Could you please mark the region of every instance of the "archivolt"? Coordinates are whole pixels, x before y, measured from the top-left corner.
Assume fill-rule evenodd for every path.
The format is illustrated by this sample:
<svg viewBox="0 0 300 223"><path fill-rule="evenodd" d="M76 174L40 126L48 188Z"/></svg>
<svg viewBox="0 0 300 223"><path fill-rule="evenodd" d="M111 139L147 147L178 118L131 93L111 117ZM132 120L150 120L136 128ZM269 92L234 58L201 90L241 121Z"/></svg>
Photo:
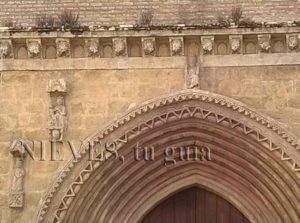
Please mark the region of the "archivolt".
<svg viewBox="0 0 300 223"><path fill-rule="evenodd" d="M139 222L146 213L161 200L175 192L189 186L196 185L207 188L223 197L234 205L252 222L298 222L299 218L300 194L299 160L300 156L300 146L294 136L288 133L273 120L263 116L241 103L226 97L202 91L190 91L184 91L148 102L129 113L103 130L99 131L84 142L82 146L80 159L70 161L50 188L42 201L34 222L128 222L132 223ZM182 162L170 167L164 168L161 163L164 148L171 146L194 145L195 144L209 146L212 150L213 160L208 162ZM110 159L104 162L94 161L89 161L87 151L88 143L103 142L114 142L120 154L124 155L125 162L122 166L119 160ZM152 163L136 162L132 156L132 148L138 143L142 146L156 145L156 151L159 155Z"/></svg>

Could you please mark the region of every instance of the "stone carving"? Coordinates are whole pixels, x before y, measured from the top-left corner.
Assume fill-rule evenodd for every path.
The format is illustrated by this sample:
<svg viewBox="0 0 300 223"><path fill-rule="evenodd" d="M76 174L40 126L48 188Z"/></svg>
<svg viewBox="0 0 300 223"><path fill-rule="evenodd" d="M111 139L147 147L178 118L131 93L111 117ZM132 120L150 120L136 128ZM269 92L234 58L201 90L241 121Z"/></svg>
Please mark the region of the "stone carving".
<svg viewBox="0 0 300 223"><path fill-rule="evenodd" d="M184 51L183 48L184 50L183 41L183 37L171 37L173 38L169 38L171 53L172 56L180 56L184 55Z"/></svg>
<svg viewBox="0 0 300 223"><path fill-rule="evenodd" d="M50 138L52 142L62 142L67 125L67 114L65 104L65 95L67 91L66 87L66 83L64 79L60 79L56 80L50 80L48 86L48 91L50 95L52 101L51 105L49 109L49 114L48 127L50 135Z"/></svg>
<svg viewBox="0 0 300 223"><path fill-rule="evenodd" d="M191 89L198 89L199 87L199 73L200 69L197 57L192 57L190 61L189 62L189 58L188 60L185 69L185 80L186 88Z"/></svg>
<svg viewBox="0 0 300 223"><path fill-rule="evenodd" d="M69 39L58 38L57 40L56 38L56 43L57 53L58 57L70 57L70 43Z"/></svg>
<svg viewBox="0 0 300 223"><path fill-rule="evenodd" d="M13 54L12 56L12 44L11 40L0 40L0 58L3 59L12 58Z"/></svg>
<svg viewBox="0 0 300 223"><path fill-rule="evenodd" d="M298 35L287 35L287 43L288 51L291 52L296 52L298 48L299 44L299 40Z"/></svg>
<svg viewBox="0 0 300 223"><path fill-rule="evenodd" d="M203 54L210 55L208 54L213 54L214 42L214 36L203 36L205 37L201 37L202 48L203 50Z"/></svg>
<svg viewBox="0 0 300 223"><path fill-rule="evenodd" d="M126 38L114 38L113 41L113 45L114 55L117 56L127 56L127 45Z"/></svg>
<svg viewBox="0 0 300 223"><path fill-rule="evenodd" d="M300 145L297 139L280 127L277 122L267 117L265 117L241 103L227 97L203 91L197 91L185 90L147 103L128 114L97 133L84 142L81 151L79 151L82 155L87 154L89 146L89 142L99 141L108 137L127 123L136 119L137 125L133 126L115 141L118 146L122 146L142 133L145 133L145 129L153 129L153 126L158 126L162 123L166 123L185 118L194 117L206 120L228 128L241 133L251 138L261 145L265 149L282 157L281 161L287 165L294 171L300 172L300 168L297 164L297 160L295 156L287 153L286 151L292 149L289 153L293 153L294 149L300 150ZM58 176L54 185L50 187L43 203L39 209L35 223L46 222L62 222L66 212L79 191L81 186L86 182L95 170L99 166L99 162L86 161L86 159L74 160L68 163ZM139 116L154 110L190 100L196 100L190 107L181 106L177 109L165 110L161 113L153 116L151 119L140 122ZM67 176L71 176L74 180L70 185L69 189L62 191L61 186ZM281 139L287 146L284 150L274 143ZM205 109L201 106L192 106L199 103L204 103L209 107ZM53 194L63 192L64 196L59 198ZM81 171L76 167L82 165ZM243 117L235 119L235 115ZM247 124L252 122L252 127ZM222 111L222 109L226 109L226 112ZM49 206L54 207L50 210Z"/></svg>
<svg viewBox="0 0 300 223"><path fill-rule="evenodd" d="M89 39L86 39L85 41L85 45L88 55L88 57L95 57L99 56L99 39L97 38L93 38Z"/></svg>
<svg viewBox="0 0 300 223"><path fill-rule="evenodd" d="M148 37L146 38L142 38L143 54L145 56L154 56L155 54L155 37Z"/></svg>
<svg viewBox="0 0 300 223"><path fill-rule="evenodd" d="M41 40L39 39L27 39L26 42L28 54L29 59L30 58L37 58L41 56Z"/></svg>
<svg viewBox="0 0 300 223"><path fill-rule="evenodd" d="M271 47L271 36L269 35L258 35L258 43L260 51L260 53L270 53Z"/></svg>
<svg viewBox="0 0 300 223"><path fill-rule="evenodd" d="M24 187L25 171L24 166L25 154L26 146L28 150L32 145L33 144L28 141L19 139L20 140L15 140L12 144L10 148L10 152L13 156L14 162L14 167L11 185L9 197L9 207L14 208L22 208L24 205Z"/></svg>
<svg viewBox="0 0 300 223"><path fill-rule="evenodd" d="M231 53L234 54L240 54L242 50L242 38L243 40L242 36L231 36L229 37L230 43Z"/></svg>

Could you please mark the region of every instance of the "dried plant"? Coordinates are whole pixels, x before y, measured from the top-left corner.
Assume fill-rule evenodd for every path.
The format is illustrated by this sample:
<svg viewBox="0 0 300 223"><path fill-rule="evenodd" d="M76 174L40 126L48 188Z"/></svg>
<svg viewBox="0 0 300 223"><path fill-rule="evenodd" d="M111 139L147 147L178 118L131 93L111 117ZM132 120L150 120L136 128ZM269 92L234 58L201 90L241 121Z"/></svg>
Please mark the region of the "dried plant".
<svg viewBox="0 0 300 223"><path fill-rule="evenodd" d="M241 19L239 22L239 26L242 27L254 28L258 26L258 25L253 19L249 18L243 18L245 19Z"/></svg>
<svg viewBox="0 0 300 223"><path fill-rule="evenodd" d="M243 11L241 6L233 6L231 10L231 17L232 21L236 24L234 25L238 25L242 17Z"/></svg>
<svg viewBox="0 0 300 223"><path fill-rule="evenodd" d="M228 18L222 15L218 15L217 20L219 24L223 27L227 27L230 26L230 22Z"/></svg>
<svg viewBox="0 0 300 223"><path fill-rule="evenodd" d="M36 18L36 26L39 27L52 27L56 24L54 24L55 22L54 18L52 16L48 15L41 15L40 17Z"/></svg>
<svg viewBox="0 0 300 223"><path fill-rule="evenodd" d="M79 13L74 13L70 10L65 10L59 15L58 16L58 25L60 26L64 26L66 28L71 28L78 27L80 26L79 19Z"/></svg>
<svg viewBox="0 0 300 223"><path fill-rule="evenodd" d="M140 25L143 25L150 26L152 22L154 12L153 14L153 10L149 9L146 10L142 11L140 15L139 22Z"/></svg>

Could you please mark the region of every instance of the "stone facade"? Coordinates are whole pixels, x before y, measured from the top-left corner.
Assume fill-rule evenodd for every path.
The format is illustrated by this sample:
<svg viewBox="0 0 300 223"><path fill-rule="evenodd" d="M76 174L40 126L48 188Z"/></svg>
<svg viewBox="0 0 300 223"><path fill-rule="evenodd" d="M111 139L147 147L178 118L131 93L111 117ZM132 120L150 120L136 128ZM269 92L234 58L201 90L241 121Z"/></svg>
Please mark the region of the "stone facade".
<svg viewBox="0 0 300 223"><path fill-rule="evenodd" d="M172 0L162 1L140 1L137 3L131 0L127 0L119 2L111 2L103 0L93 1L89 0L73 1L75 0L50 1L46 0L34 1L4 0L0 2L0 21L12 20L18 24L31 25L35 23L36 16L46 14L56 16L59 11L65 8L80 12L80 20L87 25L100 25L123 24L135 24L138 20L139 15L143 9L154 9L154 23L159 25L164 24L172 24L183 23L190 24L209 23L215 21L218 14L228 14L233 6L240 4L244 9L246 15L258 21L276 22L281 21L299 21L299 2L294 0L271 0L257 1L242 0L237 2L232 0L224 1L217 0L213 1L198 1L192 0L176 1Z"/></svg>
<svg viewBox="0 0 300 223"><path fill-rule="evenodd" d="M263 222L275 218L281 210L283 222L295 222L300 211L292 208L298 205L300 161L299 149L300 121L300 86L299 27L257 28L200 29L192 26L174 26L163 29L141 30L130 27L109 30L95 29L76 34L66 31L37 32L31 31L19 32L1 31L0 38L0 223L41 222L50 214L60 223L60 218L76 219L75 214L63 212L70 207L68 202L54 203L75 196L80 189L68 190L59 186L68 184L73 178L76 186L88 180L94 166L81 170L86 163L77 156L79 162L72 160L73 151L66 141L74 141L74 146L80 148L80 141L98 140L107 137L125 144L132 139L125 135L135 131L135 125L142 129L152 127L147 120L167 122L167 115L173 114L172 119L184 119L184 111L196 120L200 117L221 125L219 133L224 127L239 128L234 134L244 133L243 141L250 149L253 142L269 150L262 154L271 160L271 164L261 163L258 156L253 159L271 171L264 172L267 183L273 185L270 173L278 174L274 187L289 190L290 202L280 193L278 200L283 202L276 206L280 210L267 212ZM30 24L33 20L28 11L40 9L40 12L53 13L49 8L74 5L81 8L81 16L86 23L102 22L133 23L140 8L149 7L157 8L156 22L165 24L186 21L192 23L218 4L220 11L227 11L234 3L206 2L205 10L195 13L189 8L191 1L165 1L155 5L155 1L141 2L139 8L128 0L116 5L103 1L89 1L53 3L49 2L21 1L18 6L22 10L15 19L27 12L22 21ZM300 3L293 1L257 1L255 5L244 1L243 6L248 9L249 14L261 19L273 21L275 8L277 20L296 20L297 9L287 15L285 10ZM24 160L18 142L35 141L35 161L27 154ZM239 207L250 205L247 217L257 222L251 202L239 202L231 191L224 188L228 193L227 198ZM0 1L1 10L13 15L17 1ZM189 180L183 182L179 181L168 187L171 192L187 183L199 183ZM90 6L100 10L107 16L100 17L89 12ZM153 201L144 204L152 204L162 198L158 194L153 194ZM119 7L126 11L125 19L120 20ZM166 12L184 11L182 18ZM116 220L116 216L111 211L106 220ZM39 142L46 140L46 149L42 151ZM51 199L48 212L43 214L44 208ZM168 113L163 109L166 104L173 111ZM198 104L197 110L183 110ZM117 170L120 182L124 177L121 171ZM49 148L52 142L57 146L52 152ZM63 170L71 171L69 177L64 176ZM52 195L51 188L56 188L59 193ZM115 212L125 215L127 208ZM140 214L148 208L140 205ZM203 179L205 186L209 186L210 181ZM107 164L105 171L109 172L112 167ZM206 124L207 130L214 124ZM258 146L253 153L259 154ZM190 17L185 18L186 13L190 13ZM210 15L205 20L213 20ZM191 171L186 166L182 170ZM134 221L139 218L133 214ZM2 18L7 18L5 14L1 14ZM245 172L254 170L245 168ZM180 172L171 172L176 176ZM252 183L257 179L251 177ZM261 212L269 210L264 207ZM155 189L155 185L148 183Z"/></svg>

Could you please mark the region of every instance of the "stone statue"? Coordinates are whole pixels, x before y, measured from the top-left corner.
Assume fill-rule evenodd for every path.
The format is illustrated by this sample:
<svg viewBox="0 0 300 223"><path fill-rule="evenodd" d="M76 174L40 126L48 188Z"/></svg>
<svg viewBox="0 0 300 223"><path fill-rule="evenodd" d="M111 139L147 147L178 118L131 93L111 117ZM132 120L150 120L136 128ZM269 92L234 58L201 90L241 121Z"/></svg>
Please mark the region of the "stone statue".
<svg viewBox="0 0 300 223"><path fill-rule="evenodd" d="M208 55L213 53L214 41L214 37L201 37L202 46L203 52L205 55Z"/></svg>
<svg viewBox="0 0 300 223"><path fill-rule="evenodd" d="M88 57L94 57L99 55L99 40L95 38L91 38L93 39L87 39L85 43L86 48L88 53Z"/></svg>
<svg viewBox="0 0 300 223"><path fill-rule="evenodd" d="M24 199L24 183L25 171L23 165L23 159L20 157L16 157L15 160L15 164L14 173L12 181L11 189L10 193L10 197L9 206L12 207L23 207Z"/></svg>
<svg viewBox="0 0 300 223"><path fill-rule="evenodd" d="M125 38L115 38L117 39L113 39L113 46L114 52L116 56L125 56L127 55L127 51L126 40Z"/></svg>
<svg viewBox="0 0 300 223"><path fill-rule="evenodd" d="M259 48L261 53L270 53L271 45L271 36L269 35L258 35L258 42Z"/></svg>
<svg viewBox="0 0 300 223"><path fill-rule="evenodd" d="M172 56L181 55L183 55L183 39L181 38L172 38L174 39L170 39L170 43L171 53Z"/></svg>
<svg viewBox="0 0 300 223"><path fill-rule="evenodd" d="M231 49L234 54L239 52L239 51L241 47L241 43L239 39L232 39L231 44Z"/></svg>
<svg viewBox="0 0 300 223"><path fill-rule="evenodd" d="M187 61L187 64L185 68L185 73L186 87L189 89L199 89L199 75L200 69L197 57L192 57L191 60L191 62Z"/></svg>
<svg viewBox="0 0 300 223"><path fill-rule="evenodd" d="M56 39L56 43L57 53L58 57L69 57L70 55L70 43L68 39Z"/></svg>
<svg viewBox="0 0 300 223"><path fill-rule="evenodd" d="M146 56L151 55L153 55L155 51L155 38L148 38L146 39L147 38L143 39L143 49L144 53Z"/></svg>
<svg viewBox="0 0 300 223"><path fill-rule="evenodd" d="M299 36L293 35L292 35L288 37L288 48L292 53L292 51L296 51L298 47L299 42L298 37Z"/></svg>
<svg viewBox="0 0 300 223"><path fill-rule="evenodd" d="M49 123L48 123L51 136L51 141L57 142L63 140L63 134L66 127L66 114L67 116L66 109L64 103L64 97L60 96L59 95L56 99L55 104L54 106L50 108L49 121Z"/></svg>

